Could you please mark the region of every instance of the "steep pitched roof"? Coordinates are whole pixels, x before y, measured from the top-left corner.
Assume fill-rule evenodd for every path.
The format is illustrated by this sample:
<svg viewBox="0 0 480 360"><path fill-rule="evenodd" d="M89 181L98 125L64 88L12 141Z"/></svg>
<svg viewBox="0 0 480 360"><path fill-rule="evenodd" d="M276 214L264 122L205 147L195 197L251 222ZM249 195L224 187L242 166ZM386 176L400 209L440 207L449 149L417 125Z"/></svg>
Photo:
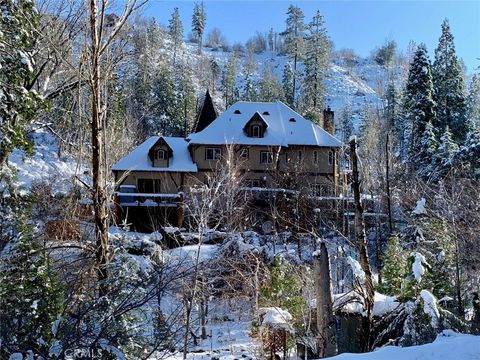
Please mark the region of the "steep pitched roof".
<svg viewBox="0 0 480 360"><path fill-rule="evenodd" d="M342 142L311 121L304 118L299 114L280 101L272 102L246 102L240 101L232 105L207 127L201 131L190 135L189 140L190 144L210 144L214 145L229 144L256 145L274 146L305 145L328 147L342 147ZM268 125L263 138L256 138L248 137L243 130L246 124L256 112L260 113L262 117Z"/></svg>
<svg viewBox="0 0 480 360"><path fill-rule="evenodd" d="M207 89L203 105L202 106L199 117L198 117L193 130L194 133L199 132L203 130L208 126L216 119L218 115L216 111L211 97L208 89Z"/></svg>
<svg viewBox="0 0 480 360"><path fill-rule="evenodd" d="M197 165L192 160L188 148L188 143L184 138L176 137L166 137L152 136L146 140L112 166L112 170L116 171L121 170L152 171L175 172L197 172ZM154 167L150 158L149 157L149 151L161 138L172 151L172 156L167 167Z"/></svg>

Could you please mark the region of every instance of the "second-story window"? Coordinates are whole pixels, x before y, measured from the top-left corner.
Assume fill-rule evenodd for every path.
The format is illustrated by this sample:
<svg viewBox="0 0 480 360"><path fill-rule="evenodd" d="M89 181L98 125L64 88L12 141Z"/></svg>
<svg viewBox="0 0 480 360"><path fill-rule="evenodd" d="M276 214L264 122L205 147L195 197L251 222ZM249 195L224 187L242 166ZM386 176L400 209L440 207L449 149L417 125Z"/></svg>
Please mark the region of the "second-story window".
<svg viewBox="0 0 480 360"><path fill-rule="evenodd" d="M330 150L328 153L328 164L331 165L334 163L334 155L333 151Z"/></svg>
<svg viewBox="0 0 480 360"><path fill-rule="evenodd" d="M221 157L221 149L219 148L206 148L206 152L205 156L206 160L219 160Z"/></svg>
<svg viewBox="0 0 480 360"><path fill-rule="evenodd" d="M249 149L247 148L242 148L240 151L240 157L246 159L250 158L249 157Z"/></svg>
<svg viewBox="0 0 480 360"><path fill-rule="evenodd" d="M273 156L272 152L268 151L261 151L260 154L260 163L263 164L268 164L273 163Z"/></svg>
<svg viewBox="0 0 480 360"><path fill-rule="evenodd" d="M261 130L259 125L252 125L251 128L251 136L254 137L258 138L261 137Z"/></svg>
<svg viewBox="0 0 480 360"><path fill-rule="evenodd" d="M157 159L160 160L165 160L167 159L167 155L165 150L158 150L157 153Z"/></svg>
<svg viewBox="0 0 480 360"><path fill-rule="evenodd" d="M313 152L313 162L314 164L318 164L318 152L319 151L315 150Z"/></svg>

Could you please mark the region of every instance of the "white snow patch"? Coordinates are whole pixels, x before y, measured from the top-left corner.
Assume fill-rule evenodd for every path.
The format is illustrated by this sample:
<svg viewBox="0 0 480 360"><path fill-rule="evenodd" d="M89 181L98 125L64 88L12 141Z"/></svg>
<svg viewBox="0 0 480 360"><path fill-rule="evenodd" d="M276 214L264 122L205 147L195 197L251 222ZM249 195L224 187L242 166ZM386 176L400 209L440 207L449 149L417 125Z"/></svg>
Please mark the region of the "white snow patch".
<svg viewBox="0 0 480 360"><path fill-rule="evenodd" d="M420 282L422 278L426 271L424 265L428 265L428 264L425 258L421 253L417 252L413 252L411 255L414 257L414 261L412 265L412 271L414 276L418 283L419 282Z"/></svg>
<svg viewBox="0 0 480 360"><path fill-rule="evenodd" d="M361 354L354 354L346 353L330 358L334 360L340 359L357 360L421 360L460 360L476 360L480 359L480 336L469 335L456 333L451 330L444 330L433 343L422 345L408 347L386 346L373 352Z"/></svg>
<svg viewBox="0 0 480 360"><path fill-rule="evenodd" d="M354 276L360 280L361 281L365 281L365 274L361 267L361 266L358 261L354 259L350 256L349 255L346 259L348 264L351 266Z"/></svg>
<svg viewBox="0 0 480 360"><path fill-rule="evenodd" d="M424 302L424 312L429 315L431 319L431 323L434 328L437 328L439 323L440 318L440 314L436 304L436 300L435 296L428 291L426 290L421 290L420 295Z"/></svg>
<svg viewBox="0 0 480 360"><path fill-rule="evenodd" d="M274 328L282 328L288 330L292 330L291 324L290 324L293 318L291 314L286 310L276 307L267 307L259 309L259 316L261 320L261 326L270 326Z"/></svg>
<svg viewBox="0 0 480 360"><path fill-rule="evenodd" d="M422 215L427 213L426 209L425 208L426 203L426 199L422 197L418 200L415 208L412 212L412 214L417 215Z"/></svg>

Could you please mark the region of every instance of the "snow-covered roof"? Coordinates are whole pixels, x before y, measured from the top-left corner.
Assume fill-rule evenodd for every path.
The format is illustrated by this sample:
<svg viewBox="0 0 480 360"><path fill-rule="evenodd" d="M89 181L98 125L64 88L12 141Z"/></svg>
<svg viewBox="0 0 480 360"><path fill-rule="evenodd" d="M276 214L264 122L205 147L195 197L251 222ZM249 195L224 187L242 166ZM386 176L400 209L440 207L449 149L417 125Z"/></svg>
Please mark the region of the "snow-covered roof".
<svg viewBox="0 0 480 360"><path fill-rule="evenodd" d="M259 308L258 312L260 317L262 326L269 326L275 328L282 328L287 330L291 330L291 322L293 318L291 314L286 310L282 309L278 307L266 307L262 308Z"/></svg>
<svg viewBox="0 0 480 360"><path fill-rule="evenodd" d="M150 149L160 138L160 136L152 136L146 140L112 166L112 170L125 170L147 171L170 172L197 172L197 166L192 160L188 148L188 143L184 138L176 137L162 137L168 145L173 150L173 155L169 160L168 167L154 167L151 160L148 155Z"/></svg>
<svg viewBox="0 0 480 360"><path fill-rule="evenodd" d="M306 119L283 103L279 101L273 102L248 102L240 101L233 104L206 128L200 132L191 134L189 138L191 144L210 144L214 145L229 144L256 145L274 146L305 145L328 147L342 147L342 142L311 121ZM262 138L248 137L244 131L244 126L252 117L257 111L268 125Z"/></svg>

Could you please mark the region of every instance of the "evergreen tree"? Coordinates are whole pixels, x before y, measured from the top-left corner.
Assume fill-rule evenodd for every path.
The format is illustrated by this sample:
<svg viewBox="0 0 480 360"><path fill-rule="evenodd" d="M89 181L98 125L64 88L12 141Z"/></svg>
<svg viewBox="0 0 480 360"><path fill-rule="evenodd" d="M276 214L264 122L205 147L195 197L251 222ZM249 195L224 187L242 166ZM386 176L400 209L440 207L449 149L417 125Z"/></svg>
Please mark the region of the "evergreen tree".
<svg viewBox="0 0 480 360"><path fill-rule="evenodd" d="M303 11L298 6L290 5L287 11L286 28L281 34L284 38L284 50L288 57L293 58L293 67L292 96L293 100L292 102L294 105L296 98L296 80L298 75L297 72L297 62L303 58L305 50L305 39L304 34L305 28Z"/></svg>
<svg viewBox="0 0 480 360"><path fill-rule="evenodd" d="M338 125L336 128L337 135L343 143L347 144L354 131L353 120L353 114L350 103L346 103L346 104L342 109L339 116Z"/></svg>
<svg viewBox="0 0 480 360"><path fill-rule="evenodd" d="M433 87L430 63L428 59L427 50L425 44L420 44L416 51L410 67L405 92L404 109L404 115L410 129L408 136L408 143L409 157L411 164L413 170L419 170L419 167L425 157L423 155L419 157L422 152L422 148L425 144L425 134L427 124L432 122L435 118L435 103L433 99Z"/></svg>
<svg viewBox="0 0 480 360"><path fill-rule="evenodd" d="M433 82L435 91L434 98L437 108L437 113L433 123L435 127L438 131L443 131L448 124L452 132L454 140L458 143L463 142L469 129L466 113L465 86L460 63L455 53L454 38L450 31L448 20L444 20L442 27L442 32L437 49L435 51L435 59L432 69Z"/></svg>
<svg viewBox="0 0 480 360"><path fill-rule="evenodd" d="M294 107L294 97L293 86L294 72L292 68L291 62L287 62L284 67L282 81L283 91L285 95L285 99L287 103L290 107Z"/></svg>
<svg viewBox="0 0 480 360"><path fill-rule="evenodd" d="M469 89L467 100L467 117L470 124L470 128L480 129L480 74L475 74L472 78Z"/></svg>
<svg viewBox="0 0 480 360"><path fill-rule="evenodd" d="M301 294L302 285L301 280L293 265L287 262L282 258L277 256L274 259L269 269L270 271L270 278L268 284L261 289L260 298L260 306L275 306L287 310L293 317L296 324L300 325L302 321L302 312L304 309L305 301Z"/></svg>
<svg viewBox="0 0 480 360"><path fill-rule="evenodd" d="M398 119L398 108L399 106L397 90L394 82L391 78L388 83L387 89L385 93L384 102L385 102L384 111L384 115L386 122L387 131L391 131L395 134L399 132L397 121Z"/></svg>
<svg viewBox="0 0 480 360"><path fill-rule="evenodd" d="M243 71L245 75L245 84L243 94L243 100L248 101L252 101L256 99L256 90L254 85L253 76L257 69L257 65L255 57L254 52L250 50L248 50L247 54L243 62Z"/></svg>
<svg viewBox="0 0 480 360"><path fill-rule="evenodd" d="M173 66L175 66L176 56L179 47L181 46L183 38L183 25L180 16L178 7L175 7L170 20L169 21L168 31L171 39L174 53L173 54Z"/></svg>
<svg viewBox="0 0 480 360"><path fill-rule="evenodd" d="M282 85L278 79L274 74L270 63L265 63L264 67L258 87L259 89L259 96L258 100L261 101L270 102L279 100L284 102L285 98L283 91Z"/></svg>
<svg viewBox="0 0 480 360"><path fill-rule="evenodd" d="M26 150L31 150L32 145L27 136L27 128L43 104L41 97L31 88L31 84L34 80L35 74L35 64L33 58L33 54L36 35L36 27L38 23L38 15L33 1L23 0L16 1L10 0L0 1L0 140L0 168L6 164L10 152L16 147L20 147Z"/></svg>
<svg viewBox="0 0 480 360"><path fill-rule="evenodd" d="M195 116L195 93L192 80L192 70L188 63L184 60L175 68L175 85L176 103L175 120L171 129L170 134L176 136L188 136L188 131L192 126Z"/></svg>
<svg viewBox="0 0 480 360"><path fill-rule="evenodd" d="M459 148L457 144L453 141L452 134L450 131L448 124L446 128L440 139L440 142L438 150L438 156L442 170L445 172L447 170L452 166L454 157Z"/></svg>
<svg viewBox="0 0 480 360"><path fill-rule="evenodd" d="M324 100L326 93L324 82L329 62L331 45L324 24L323 18L318 10L313 19L308 26L308 33L306 39L305 72L304 83L304 104L307 111L311 113L317 113L319 116L324 107Z"/></svg>
<svg viewBox="0 0 480 360"><path fill-rule="evenodd" d="M402 292L402 286L405 280L405 276L407 272L407 257L404 250L400 248L398 236L393 236L388 239L385 252L382 258L383 266L381 270L382 280L381 284L379 284L378 289L381 293L389 295L400 295Z"/></svg>
<svg viewBox="0 0 480 360"><path fill-rule="evenodd" d="M413 155L412 159L417 169L418 173L426 177L435 176L434 172L438 170L438 150L439 144L437 140L437 136L435 131L431 122L427 122L424 132L420 140L419 152Z"/></svg>
<svg viewBox="0 0 480 360"><path fill-rule="evenodd" d="M198 53L201 54L202 50L202 39L205 28L206 22L206 14L203 2L199 3L195 3L192 18L192 30L195 35L197 39L198 47Z"/></svg>
<svg viewBox="0 0 480 360"><path fill-rule="evenodd" d="M171 135L183 127L183 123L178 124L176 101L175 86L173 74L169 66L165 66L153 81L151 91L153 95L153 110L150 116L145 119L147 129L150 135L155 135L160 134L168 136Z"/></svg>
<svg viewBox="0 0 480 360"><path fill-rule="evenodd" d="M226 106L230 105L236 101L238 97L237 80L238 66L238 61L235 53L232 53L229 58L226 65L222 75L222 90L224 95L225 101Z"/></svg>
<svg viewBox="0 0 480 360"><path fill-rule="evenodd" d="M0 358L8 358L4 351L11 353L33 351L34 354L48 354L48 350L55 335L52 330L52 326L55 320L62 314L63 292L56 275L51 268L49 257L33 239L31 231L24 228L8 252L0 269L0 340L2 344L0 351Z"/></svg>
<svg viewBox="0 0 480 360"><path fill-rule="evenodd" d="M465 171L471 176L475 178L480 178L480 168L478 164L480 157L480 129L477 128L472 130L467 134L465 143L462 145L457 153L456 159L461 163Z"/></svg>

